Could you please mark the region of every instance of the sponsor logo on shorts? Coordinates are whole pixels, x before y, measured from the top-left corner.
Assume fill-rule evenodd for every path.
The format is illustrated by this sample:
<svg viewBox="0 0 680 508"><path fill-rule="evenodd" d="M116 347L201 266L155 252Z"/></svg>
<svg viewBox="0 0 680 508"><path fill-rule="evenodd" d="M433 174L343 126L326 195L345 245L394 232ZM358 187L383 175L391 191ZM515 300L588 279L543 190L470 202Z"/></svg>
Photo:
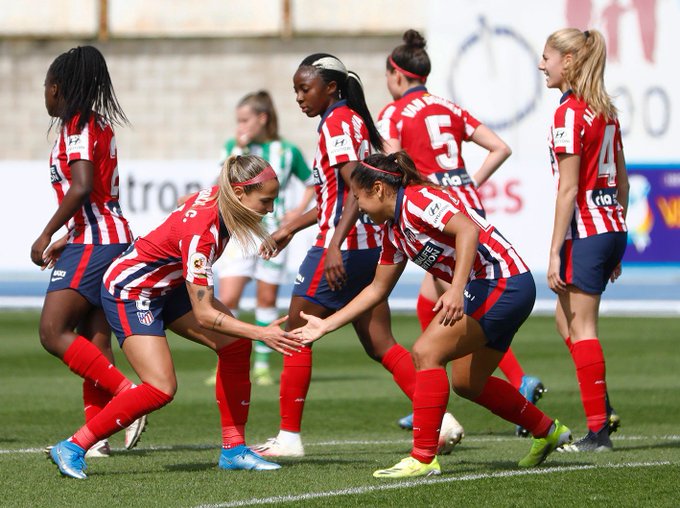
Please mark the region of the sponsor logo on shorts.
<svg viewBox="0 0 680 508"><path fill-rule="evenodd" d="M474 301L474 300L476 297L476 295L471 294L466 288L464 291L464 297L470 301Z"/></svg>
<svg viewBox="0 0 680 508"><path fill-rule="evenodd" d="M295 282L294 284L297 285L304 283L305 278L302 274L298 273L296 277Z"/></svg>
<svg viewBox="0 0 680 508"><path fill-rule="evenodd" d="M443 251L443 248L436 245L428 241L425 245L413 260L414 263L426 270L432 267L436 262Z"/></svg>
<svg viewBox="0 0 680 508"><path fill-rule="evenodd" d="M67 274L67 271L63 270L54 270L51 277L51 282L56 282L61 280L65 278Z"/></svg>

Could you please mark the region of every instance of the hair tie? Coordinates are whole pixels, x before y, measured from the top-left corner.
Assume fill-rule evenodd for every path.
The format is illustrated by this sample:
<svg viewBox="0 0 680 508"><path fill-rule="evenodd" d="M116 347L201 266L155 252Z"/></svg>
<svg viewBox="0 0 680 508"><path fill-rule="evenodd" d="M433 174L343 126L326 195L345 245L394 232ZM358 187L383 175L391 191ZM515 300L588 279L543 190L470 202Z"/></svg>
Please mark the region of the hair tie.
<svg viewBox="0 0 680 508"><path fill-rule="evenodd" d="M388 59L393 68L405 75L407 77L412 79L416 79L424 83L427 79L427 75L419 75L412 72L406 70L396 64L391 55L388 58Z"/></svg>
<svg viewBox="0 0 680 508"><path fill-rule="evenodd" d="M368 168L378 172L387 174L393 176L400 177L403 175L400 173L382 169L371 165L365 162L366 161L361 161L361 164L367 167Z"/></svg>
<svg viewBox="0 0 680 508"><path fill-rule="evenodd" d="M588 39L590 35L590 31L588 30L587 30L583 32L585 36L586 39Z"/></svg>
<svg viewBox="0 0 680 508"><path fill-rule="evenodd" d="M253 185L277 178L277 176L275 172L271 166L267 165L262 171L252 178L248 180L239 182L231 182L232 187L237 186L241 187L251 185Z"/></svg>

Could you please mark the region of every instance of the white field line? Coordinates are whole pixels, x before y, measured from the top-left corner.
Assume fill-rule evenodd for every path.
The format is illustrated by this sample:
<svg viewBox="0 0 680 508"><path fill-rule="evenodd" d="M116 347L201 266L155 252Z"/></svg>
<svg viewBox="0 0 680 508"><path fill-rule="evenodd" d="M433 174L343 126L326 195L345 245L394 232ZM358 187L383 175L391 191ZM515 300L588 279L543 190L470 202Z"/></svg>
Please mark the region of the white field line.
<svg viewBox="0 0 680 508"><path fill-rule="evenodd" d="M398 439L396 440L340 440L309 442L305 442L305 447L349 446L356 445L378 445L407 444L411 443L411 439ZM161 451L184 450L200 450L219 449L219 444L205 444L183 445L152 445L146 446L142 445L139 449L141 451ZM622 436L617 435L613 442L622 441L676 441L680 440L680 435L644 436ZM498 442L513 441L529 443L529 440L521 440L514 436L477 436L473 437L465 437L462 443L473 442ZM20 449L0 449L0 455L40 453L44 453L44 448L24 448ZM126 452L126 448L112 448L112 452Z"/></svg>
<svg viewBox="0 0 680 508"><path fill-rule="evenodd" d="M424 485L443 484L457 482L526 476L543 475L576 471L602 469L622 469L667 466L673 463L666 461L648 462L614 464L547 467L538 469L503 471L495 473L473 474L458 476L450 476L434 478L423 478L379 485L372 485L322 492L312 492L298 495L278 496L263 498L253 498L245 500L215 504L198 505L198 508L227 508L257 505L274 504L288 502L297 502L315 499L359 495L375 492L382 491L420 487Z"/></svg>

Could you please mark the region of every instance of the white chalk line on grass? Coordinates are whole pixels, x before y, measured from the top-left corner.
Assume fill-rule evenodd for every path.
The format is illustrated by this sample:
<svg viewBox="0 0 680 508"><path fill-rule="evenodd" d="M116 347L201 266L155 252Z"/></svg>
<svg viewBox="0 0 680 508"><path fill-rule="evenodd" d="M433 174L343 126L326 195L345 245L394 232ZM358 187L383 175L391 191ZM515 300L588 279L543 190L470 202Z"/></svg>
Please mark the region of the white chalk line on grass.
<svg viewBox="0 0 680 508"><path fill-rule="evenodd" d="M306 447L341 446L364 445L377 445L410 444L412 439L400 439L398 440L336 440L304 443ZM185 450L200 450L219 449L219 444L196 444L194 445L151 445L138 448L139 451L162 451ZM676 441L680 440L680 435L644 436L622 436L617 435L614 441ZM465 437L462 443L475 442L491 442L520 441L516 436L476 436L474 437ZM44 448L23 448L19 449L0 449L0 455L40 453L44 453ZM112 452L126 452L126 448L112 448Z"/></svg>
<svg viewBox="0 0 680 508"><path fill-rule="evenodd" d="M479 480L535 475L543 475L576 471L602 469L640 468L666 466L673 464L667 461L647 462L615 464L567 466L548 467L539 469L504 471L493 473L483 473L458 476L430 478L423 478L380 485L372 485L322 492L313 492L297 495L277 496L265 498L253 498L245 500L214 504L199 505L195 508L231 508L256 505L274 504L288 502L297 502L315 499L367 494L375 492L417 487L427 485Z"/></svg>

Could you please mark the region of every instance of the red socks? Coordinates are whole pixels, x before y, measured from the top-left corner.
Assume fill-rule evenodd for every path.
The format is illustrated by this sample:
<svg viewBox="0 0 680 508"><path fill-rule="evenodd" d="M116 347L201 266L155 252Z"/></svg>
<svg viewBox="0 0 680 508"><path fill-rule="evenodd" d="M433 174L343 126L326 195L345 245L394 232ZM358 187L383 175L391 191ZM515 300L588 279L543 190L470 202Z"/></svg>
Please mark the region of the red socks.
<svg viewBox="0 0 680 508"><path fill-rule="evenodd" d="M571 352L576 369L576 373L580 389L582 402L586 416L588 429L594 432L599 431L607 422L606 399L605 363L602 349L598 338L589 338L572 343Z"/></svg>
<svg viewBox="0 0 680 508"><path fill-rule="evenodd" d="M481 394L473 402L477 403L502 418L526 429L535 437L545 437L553 421L534 405L528 401L508 382L499 378L490 376Z"/></svg>
<svg viewBox="0 0 680 508"><path fill-rule="evenodd" d="M511 349L509 348L501 360L498 366L510 383L519 391L524 373L522 368Z"/></svg>
<svg viewBox="0 0 680 508"><path fill-rule="evenodd" d="M152 412L169 403L173 397L159 390L147 383L139 385L126 390L114 397L99 414L74 434L70 440L86 450L97 442L110 436L120 430L124 429L141 416Z"/></svg>
<svg viewBox="0 0 680 508"><path fill-rule="evenodd" d="M110 393L96 386L93 382L86 378L83 382L83 397L85 421L87 423L99 413L113 397Z"/></svg>
<svg viewBox="0 0 680 508"><path fill-rule="evenodd" d="M417 316L421 326L421 330L425 330L429 325L435 317L437 313L432 310L436 303L436 301L432 301L425 297L421 294L418 295L416 310Z"/></svg>
<svg viewBox="0 0 680 508"><path fill-rule="evenodd" d="M281 420L280 429L290 432L300 432L303 409L311 380L312 364L312 351L310 347L302 347L300 351L283 357L283 370L281 375L280 396L280 412Z"/></svg>
<svg viewBox="0 0 680 508"><path fill-rule="evenodd" d="M78 336L64 354L63 360L70 369L81 377L88 380L92 381L95 387L100 388L113 395L117 394L130 387L133 383L125 377L103 354L96 346L82 336Z"/></svg>
<svg viewBox="0 0 680 508"><path fill-rule="evenodd" d="M414 415L413 424L413 447L411 456L423 463L431 463L435 456L437 451L440 426L448 403L450 388L446 370L440 368L416 371L416 381L413 402Z"/></svg>
<svg viewBox="0 0 680 508"><path fill-rule="evenodd" d="M236 446L245 444L245 427L248 417L251 394L251 385L249 374L252 344L251 340L241 339L217 351L218 361L216 384L216 398L220 415L222 431L223 448L232 448Z"/></svg>
<svg viewBox="0 0 680 508"><path fill-rule="evenodd" d="M408 396L410 400L413 400L416 378L416 371L409 351L399 344L394 344L383 357L381 363L393 376L393 378L402 391Z"/></svg>

